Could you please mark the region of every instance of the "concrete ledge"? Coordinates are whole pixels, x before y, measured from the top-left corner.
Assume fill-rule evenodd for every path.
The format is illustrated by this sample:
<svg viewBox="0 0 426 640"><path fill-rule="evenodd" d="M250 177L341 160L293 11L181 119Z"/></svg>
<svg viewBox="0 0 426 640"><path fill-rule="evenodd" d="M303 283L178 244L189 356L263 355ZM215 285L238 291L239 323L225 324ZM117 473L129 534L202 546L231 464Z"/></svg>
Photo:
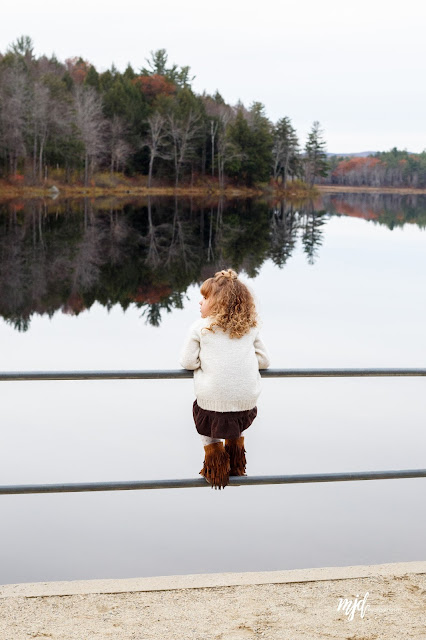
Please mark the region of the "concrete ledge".
<svg viewBox="0 0 426 640"><path fill-rule="evenodd" d="M121 579L107 579L28 583L5 585L0 585L0 598L23 597L62 596L84 594L107 594L133 592L162 591L219 587L290 583L341 580L382 576L399 576L409 574L426 574L426 561L409 562L385 564L288 570L280 571L179 575Z"/></svg>

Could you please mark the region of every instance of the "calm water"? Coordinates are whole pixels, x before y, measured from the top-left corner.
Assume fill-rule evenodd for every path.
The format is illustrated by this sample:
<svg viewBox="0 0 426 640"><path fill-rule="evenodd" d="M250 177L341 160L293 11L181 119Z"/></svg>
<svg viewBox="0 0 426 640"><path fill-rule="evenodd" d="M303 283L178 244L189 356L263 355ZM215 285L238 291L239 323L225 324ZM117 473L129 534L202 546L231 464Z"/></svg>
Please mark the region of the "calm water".
<svg viewBox="0 0 426 640"><path fill-rule="evenodd" d="M273 367L425 367L426 198L358 195L328 197L304 207L253 202L198 204L188 201L115 202L9 206L0 212L0 329L3 370L144 369L179 369L178 356L187 327L198 315L199 283L219 268L231 266L240 271L255 293L263 320L263 338L270 351ZM425 479L364 482L228 488L223 491L187 489L76 494L1 496L0 583L282 569L425 560ZM167 381L43 382L1 383L2 443L0 450L0 484L73 482L198 477L204 453L192 420L192 380ZM248 474L306 473L425 467L425 379L419 378L323 379L264 379L258 417L246 435Z"/></svg>

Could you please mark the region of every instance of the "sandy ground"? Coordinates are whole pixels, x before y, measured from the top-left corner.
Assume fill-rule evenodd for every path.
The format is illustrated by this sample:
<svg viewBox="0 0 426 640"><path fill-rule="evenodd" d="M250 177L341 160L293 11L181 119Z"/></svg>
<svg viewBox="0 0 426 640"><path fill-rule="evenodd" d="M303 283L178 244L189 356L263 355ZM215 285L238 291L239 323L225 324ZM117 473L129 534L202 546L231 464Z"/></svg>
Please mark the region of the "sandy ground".
<svg viewBox="0 0 426 640"><path fill-rule="evenodd" d="M0 640L54 639L69 640L110 639L159 640L214 639L232 640L252 638L294 640L312 640L330 638L341 640L400 640L404 638L426 639L426 573L407 573L398 575L372 575L361 578L334 579L276 584L256 584L115 593L76 593L72 595L0 595ZM365 598L367 608L362 618L360 610L355 611L353 620L337 609L340 598L360 601Z"/></svg>

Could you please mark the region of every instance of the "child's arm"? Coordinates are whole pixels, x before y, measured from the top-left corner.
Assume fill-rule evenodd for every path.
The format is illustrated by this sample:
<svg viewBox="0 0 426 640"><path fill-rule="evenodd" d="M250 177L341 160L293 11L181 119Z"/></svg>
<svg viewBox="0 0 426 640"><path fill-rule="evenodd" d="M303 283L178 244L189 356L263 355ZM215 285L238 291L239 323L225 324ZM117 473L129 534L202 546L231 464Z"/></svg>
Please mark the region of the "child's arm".
<svg viewBox="0 0 426 640"><path fill-rule="evenodd" d="M189 370L194 370L199 368L201 363L200 362L199 354L200 352L200 344L199 337L195 329L191 327L183 346L180 357L180 363L183 368Z"/></svg>
<svg viewBox="0 0 426 640"><path fill-rule="evenodd" d="M270 361L268 353L266 347L261 339L259 334L257 334L254 343L255 352L258 360L259 369L266 369L270 366Z"/></svg>

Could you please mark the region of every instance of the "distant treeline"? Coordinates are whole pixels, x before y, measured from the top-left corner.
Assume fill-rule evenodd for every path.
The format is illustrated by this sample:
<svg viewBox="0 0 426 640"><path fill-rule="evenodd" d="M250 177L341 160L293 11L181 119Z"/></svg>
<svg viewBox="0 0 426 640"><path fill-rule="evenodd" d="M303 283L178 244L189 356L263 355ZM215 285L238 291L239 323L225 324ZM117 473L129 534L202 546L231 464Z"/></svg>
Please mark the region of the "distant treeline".
<svg viewBox="0 0 426 640"><path fill-rule="evenodd" d="M283 187L289 179L300 178L311 184L328 173L325 145L319 123L314 122L303 150L289 116L272 123L266 116L264 106L256 101L247 109L242 103L228 105L218 91L213 95L195 93L191 87L192 79L189 66L168 65L167 52L163 49L152 52L146 67L135 70L129 64L123 73L114 67L100 74L90 62L77 57L61 62L54 57L34 56L32 39L22 35L0 58L0 176L35 184L58 176L69 182L79 180L88 185L95 171L124 172L127 176L146 175L148 183L187 184L202 177L208 177L223 186L228 182L250 185L274 180Z"/></svg>
<svg viewBox="0 0 426 640"><path fill-rule="evenodd" d="M328 183L340 185L380 187L384 186L422 188L426 188L426 150L419 154L414 154L394 148L388 152L381 152L365 157L349 157L335 156L330 159L330 173L324 181Z"/></svg>

